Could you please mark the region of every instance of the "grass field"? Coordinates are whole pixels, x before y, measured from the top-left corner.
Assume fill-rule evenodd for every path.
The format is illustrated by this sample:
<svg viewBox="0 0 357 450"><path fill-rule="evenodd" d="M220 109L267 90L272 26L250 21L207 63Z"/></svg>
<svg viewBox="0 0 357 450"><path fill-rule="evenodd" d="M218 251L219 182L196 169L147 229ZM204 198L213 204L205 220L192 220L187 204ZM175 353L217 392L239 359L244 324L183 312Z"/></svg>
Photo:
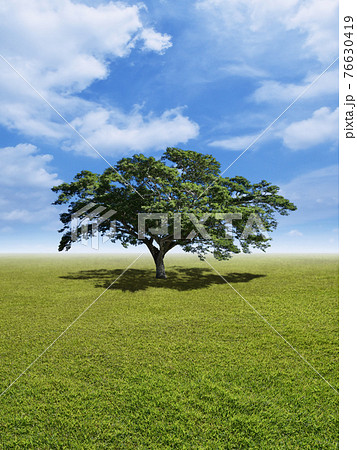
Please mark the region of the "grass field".
<svg viewBox="0 0 357 450"><path fill-rule="evenodd" d="M338 447L338 394L321 378L204 262L189 256L167 255L167 280L155 280L152 259L143 255L0 399L0 448L73 449L119 448L236 449L329 449ZM135 259L135 255L113 256L65 255L54 256L1 256L0 261L1 292L0 307L0 388L2 392L91 303ZM226 262L209 261L336 389L338 385L338 263L336 256L313 256L243 255Z"/></svg>

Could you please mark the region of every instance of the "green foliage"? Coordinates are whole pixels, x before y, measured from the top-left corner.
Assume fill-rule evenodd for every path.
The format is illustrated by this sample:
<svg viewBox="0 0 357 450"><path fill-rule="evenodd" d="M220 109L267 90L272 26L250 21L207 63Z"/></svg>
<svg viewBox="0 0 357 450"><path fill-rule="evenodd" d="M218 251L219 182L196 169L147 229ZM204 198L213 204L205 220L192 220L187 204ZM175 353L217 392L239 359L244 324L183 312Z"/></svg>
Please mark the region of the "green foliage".
<svg viewBox="0 0 357 450"><path fill-rule="evenodd" d="M149 257L137 261L0 399L0 448L5 449L275 449L338 449L338 396L280 337L275 334L207 264L190 255L169 255L167 259L168 281L153 280ZM5 389L122 272L135 257L122 255L97 256L60 254L52 256L3 256L0 260L1 299L0 306L0 390ZM330 256L311 256L239 255L219 264L219 271L333 386L338 387L338 258Z"/></svg>
<svg viewBox="0 0 357 450"><path fill-rule="evenodd" d="M69 249L72 243L70 229L71 215L91 201L97 205L106 207L117 212L111 219L116 221L117 231L112 241L118 240L125 246L145 243L155 259L159 253L163 256L176 245L181 246L185 251L195 253L201 258L209 251L218 259L228 259L232 253L249 252L252 247L264 250L269 246L270 239L264 235L257 225L253 225L254 232L248 236L243 236L244 227L251 214L258 214L267 232L273 231L277 227L276 214L286 215L297 207L279 194L279 187L272 185L264 180L254 185L244 178L238 176L231 178L220 176L220 165L212 156L174 148L168 148L160 160L140 154L121 159L113 168L106 169L103 174L94 174L88 171L83 171L76 175L73 182L54 187L53 191L59 194L55 204L59 205L68 204L68 212L61 214L63 235L58 250ZM151 234L147 228L157 225L157 221L148 221L145 238L138 238L138 213L151 213L169 213L169 226L166 234L159 235ZM198 233L191 239L186 239L194 227L187 214L192 213L200 220L209 215L204 225L209 232L210 239L204 238ZM232 239L225 239L225 221L214 216L221 213L240 213L243 219L233 221ZM174 239L173 218L174 213L182 213L182 239ZM109 220L100 224L99 229L101 233L107 232L110 226ZM81 239L81 230L79 226L77 236Z"/></svg>

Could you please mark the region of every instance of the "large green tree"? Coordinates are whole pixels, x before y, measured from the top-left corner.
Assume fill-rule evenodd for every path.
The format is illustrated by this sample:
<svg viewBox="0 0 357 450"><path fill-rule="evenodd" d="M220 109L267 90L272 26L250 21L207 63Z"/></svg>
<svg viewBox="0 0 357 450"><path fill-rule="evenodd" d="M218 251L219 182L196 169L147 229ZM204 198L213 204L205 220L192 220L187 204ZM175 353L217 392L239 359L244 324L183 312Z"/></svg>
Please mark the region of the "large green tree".
<svg viewBox="0 0 357 450"><path fill-rule="evenodd" d="M156 278L165 278L164 258L167 252L176 246L182 247L184 251L195 253L201 258L209 251L218 259L228 259L232 253L249 252L252 247L264 250L269 247L271 238L264 233L262 225L268 233L277 227L276 214L285 215L296 209L295 205L279 194L279 187L264 181L253 184L243 177L237 176L231 178L220 176L220 165L213 156L175 148L167 148L162 158L146 157L141 154L122 159L101 174L93 173L85 170L77 174L72 182L53 187L52 190L58 194L58 199L53 203L59 205L68 204L68 210L60 215L64 227L59 231L63 233L59 246L59 251L70 249L74 240L80 240L94 234L97 228L99 233L104 234L111 230L111 241L120 241L123 246L146 244L156 264ZM86 210L88 203L93 203L93 207L112 210L110 220L103 220L94 227L94 215L86 229L79 221L73 234L73 214ZM167 215L168 221L167 226L162 226L163 222L157 217L146 219L144 232L140 231L138 217L140 213ZM227 238L227 214L231 216L231 239ZM115 232L111 227L111 220L115 225Z"/></svg>

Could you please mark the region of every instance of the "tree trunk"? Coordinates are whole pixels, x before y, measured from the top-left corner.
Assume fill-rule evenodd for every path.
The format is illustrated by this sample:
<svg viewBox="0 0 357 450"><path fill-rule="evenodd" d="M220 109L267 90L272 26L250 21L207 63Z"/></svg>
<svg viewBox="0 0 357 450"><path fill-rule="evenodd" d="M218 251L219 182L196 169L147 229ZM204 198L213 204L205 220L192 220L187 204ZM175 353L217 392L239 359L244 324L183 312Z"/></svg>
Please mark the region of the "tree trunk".
<svg viewBox="0 0 357 450"><path fill-rule="evenodd" d="M156 270L156 278L161 279L166 279L165 269L164 262L164 256L160 251L155 258Z"/></svg>
<svg viewBox="0 0 357 450"><path fill-rule="evenodd" d="M160 245L160 249L156 248L153 244L152 241L152 237L149 241L149 239L145 239L144 241L148 248L155 262L156 268L156 278L159 279L166 279L165 269L164 262L164 257L167 252L172 246L168 248L165 248L164 245Z"/></svg>

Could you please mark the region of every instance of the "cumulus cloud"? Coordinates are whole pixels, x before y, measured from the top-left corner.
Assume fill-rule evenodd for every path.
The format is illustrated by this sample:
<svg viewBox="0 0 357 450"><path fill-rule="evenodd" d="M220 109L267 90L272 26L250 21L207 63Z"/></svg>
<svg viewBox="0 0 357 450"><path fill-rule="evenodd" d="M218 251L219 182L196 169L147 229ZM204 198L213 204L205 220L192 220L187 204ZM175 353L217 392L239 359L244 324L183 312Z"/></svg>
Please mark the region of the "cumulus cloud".
<svg viewBox="0 0 357 450"><path fill-rule="evenodd" d="M20 144L15 147L6 147L0 149L1 160L0 171L0 186L5 187L5 186L20 187L22 186L40 188L46 188L51 186L58 181L58 175L49 171L48 166L53 157L51 154L37 154L38 150L34 145L28 144Z"/></svg>
<svg viewBox="0 0 357 450"><path fill-rule="evenodd" d="M320 104L313 109L324 105L329 106L330 102L336 100L338 93L338 70L333 68L325 73L307 90L309 86L338 55L338 0L311 0L307 2L303 0L196 0L196 8L206 26L216 38L217 44L212 43L226 55L226 73L232 75L243 75L260 79L258 87L247 99L258 104L267 103L260 109L267 112L272 104L273 112L260 129L256 130L257 135L271 122L294 100L303 93L302 100L311 106L311 100L318 100ZM324 143L336 142L337 130L337 112L326 108L322 108L313 113L303 121L291 123L282 131L281 120L266 134L265 139L283 139L286 146L293 150L303 149ZM235 135L215 140L209 144L230 150L243 150L254 140L249 129L249 135ZM251 104L241 116L251 116ZM240 59L249 70L241 71ZM283 109L276 111L276 104L281 104Z"/></svg>
<svg viewBox="0 0 357 450"><path fill-rule="evenodd" d="M52 159L52 155L46 154L39 154L38 150L35 146L28 144L20 144L15 147L6 147L0 149L0 157L1 161L0 170L0 203L2 212L0 220L7 222L17 222L30 223L43 221L46 222L57 215L57 211L49 206L53 199L50 190L51 187L62 182L49 166Z"/></svg>
<svg viewBox="0 0 357 450"><path fill-rule="evenodd" d="M337 0L312 0L308 2L303 1L299 2L299 6L295 14L289 15L286 22L288 29L297 29L305 35L305 48L318 57L321 62L325 63L329 63L332 59L338 55L338 40L337 36L338 26L338 8L339 4Z"/></svg>
<svg viewBox="0 0 357 450"><path fill-rule="evenodd" d="M285 146L293 150L297 150L304 149L325 143L329 144L337 142L338 138L338 107L333 111L329 108L323 107L313 112L310 118L292 123L289 125L282 131L276 134L282 138Z"/></svg>
<svg viewBox="0 0 357 450"><path fill-rule="evenodd" d="M153 50L158 52L162 54L164 51L172 46L171 40L171 36L164 34L160 34L156 32L153 28L147 28L142 30L141 35L142 40L143 38L144 44L144 49L149 50Z"/></svg>
<svg viewBox="0 0 357 450"><path fill-rule="evenodd" d="M86 139L93 139L92 145L113 154L134 148L134 139L139 139L139 149L144 150L185 141L197 135L198 126L177 110L164 111L161 115L144 117L138 110L127 114L120 110L84 99L78 95L94 82L108 77L110 62L114 59L128 56L134 47L147 51L162 53L172 45L170 36L156 31L151 27L144 26L141 17L143 6L129 6L120 2L113 2L92 6L68 0L54 0L47 2L40 0L15 0L1 4L0 11L3 38L0 44L0 52L16 70L18 75L2 60L0 75L1 100L0 123L8 128L33 137L43 137L65 143L66 148L83 150L83 145L78 143L76 135L53 109L58 111L67 120L84 132L88 129L90 134ZM86 153L96 157L95 152L88 147ZM24 79L36 89L38 93L27 84ZM97 126L93 123L93 118L98 119ZM48 100L49 106L38 94Z"/></svg>
<svg viewBox="0 0 357 450"><path fill-rule="evenodd" d="M338 129L339 117L338 108L332 110L326 106L312 112L312 116L303 120L293 122L285 126L281 124L275 127L274 131L269 131L261 137L259 137L263 130L259 130L256 135L250 135L234 136L227 138L213 141L208 144L209 146L220 147L227 150L240 151L246 150L252 145L252 149L256 149L261 143L277 139L282 139L285 146L291 150L296 151L314 147L323 144L333 145L337 143L338 139Z"/></svg>
<svg viewBox="0 0 357 450"><path fill-rule="evenodd" d="M251 30L257 30L263 27L267 26L267 22L270 17L276 15L277 10L283 13L292 9L298 2L297 0L277 0L273 1L267 0L232 0L228 1L222 0L198 0L196 4L197 9L213 14L217 17L223 18L226 26L230 28L235 27L240 23L245 22Z"/></svg>
<svg viewBox="0 0 357 450"><path fill-rule="evenodd" d="M0 11L3 26L2 30L5 37L2 41L1 50L27 79L32 82L39 81L42 90L53 89L57 91L76 92L83 90L94 80L106 78L108 71L108 62L111 58L127 56L137 43L143 41L143 48L161 52L171 45L169 36L160 34L153 29L144 27L140 18L140 10L138 6L128 6L118 2L112 2L93 7L67 0L53 0L49 2L38 0L15 0L2 4Z"/></svg>
<svg viewBox="0 0 357 450"><path fill-rule="evenodd" d="M211 28L218 33L229 34L235 33L244 39L245 43L250 43L249 50L278 38L280 29L293 30L301 35L305 52L309 52L311 56L315 56L323 63L329 63L338 53L338 39L337 35L338 25L338 0L312 0L308 2L301 0L197 0L196 5L198 10L208 15Z"/></svg>
<svg viewBox="0 0 357 450"><path fill-rule="evenodd" d="M304 100L312 98L321 98L327 95L336 94L338 93L339 85L339 77L338 70L332 70L327 72L315 83L307 90L311 83L317 78L319 74L309 74L301 84L288 83L284 83L273 80L268 80L262 81L260 87L252 94L252 99L258 103L263 102L289 102L300 96L305 89L306 91L303 95Z"/></svg>
<svg viewBox="0 0 357 450"><path fill-rule="evenodd" d="M156 149L162 148L173 142L180 143L184 143L198 135L198 125L190 121L188 117L183 116L181 109L175 109L166 111L160 116L156 116L152 113L144 117L137 108L128 115L122 114L114 110L110 111L106 109L100 108L95 111L93 111L80 118L75 119L72 124L93 146L108 155L114 155L119 152L132 151L144 151L149 148ZM84 141L77 140L74 148L85 153L92 151Z"/></svg>

